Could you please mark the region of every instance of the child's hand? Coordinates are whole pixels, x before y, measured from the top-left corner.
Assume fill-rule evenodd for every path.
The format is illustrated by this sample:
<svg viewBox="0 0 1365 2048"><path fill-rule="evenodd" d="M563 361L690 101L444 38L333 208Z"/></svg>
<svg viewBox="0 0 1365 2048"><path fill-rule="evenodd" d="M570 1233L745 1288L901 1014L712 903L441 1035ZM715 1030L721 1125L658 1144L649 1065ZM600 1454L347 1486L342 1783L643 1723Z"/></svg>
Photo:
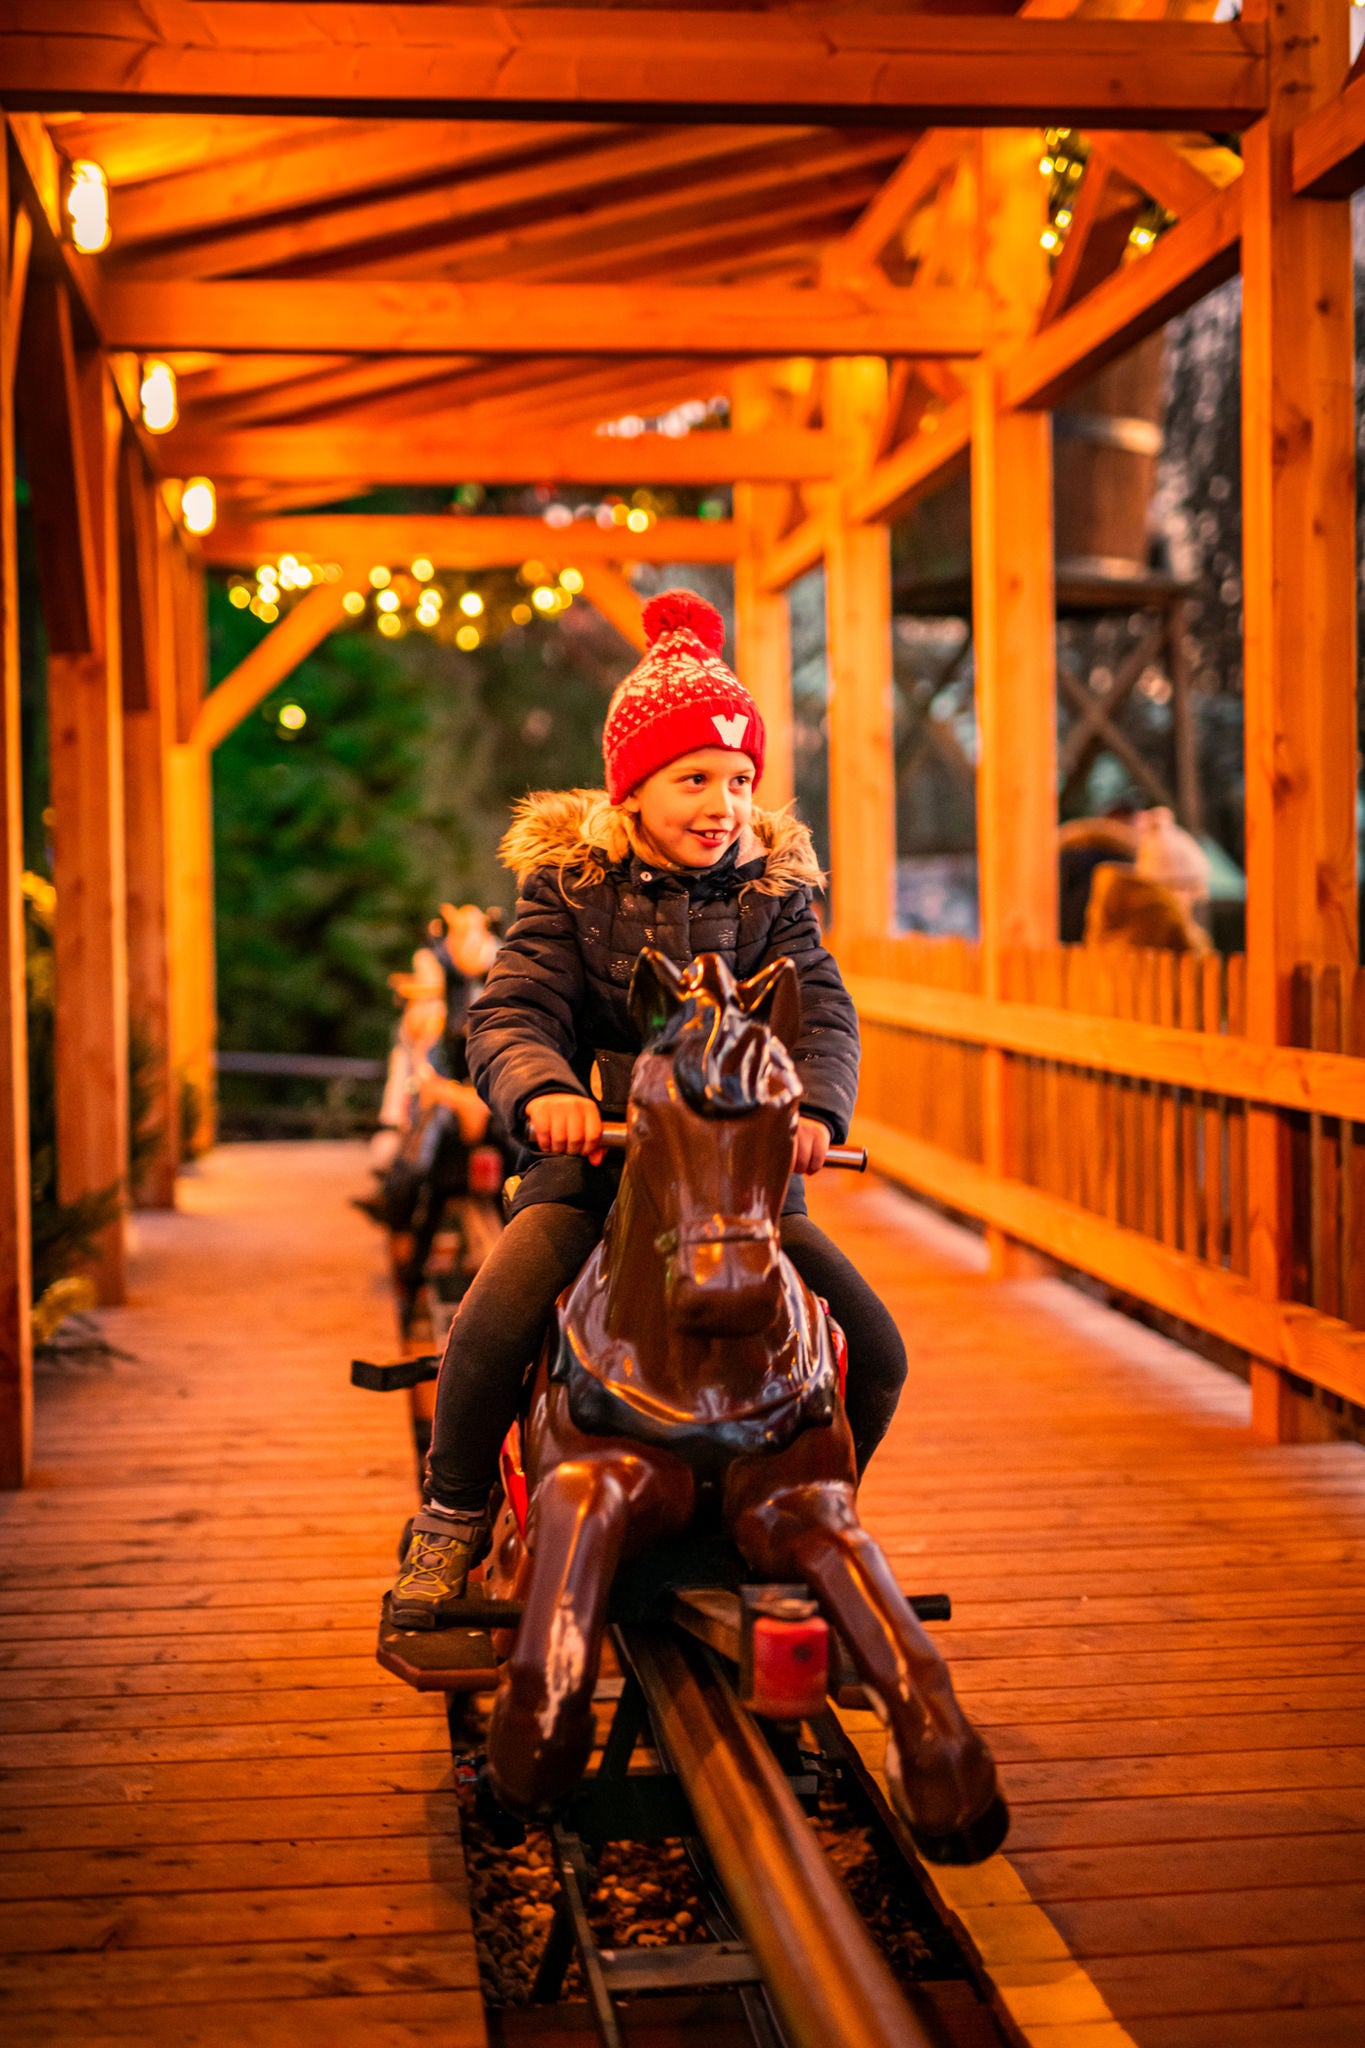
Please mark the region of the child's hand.
<svg viewBox="0 0 1365 2048"><path fill-rule="evenodd" d="M605 1155L601 1142L602 1120L596 1103L590 1098L570 1093L543 1095L532 1100L525 1107L524 1114L531 1129L536 1146L544 1153L586 1156L592 1164L600 1164Z"/></svg>
<svg viewBox="0 0 1365 2048"><path fill-rule="evenodd" d="M798 1121L793 1172L802 1175L810 1175L820 1172L831 1144L831 1135L827 1126L817 1119L800 1117Z"/></svg>

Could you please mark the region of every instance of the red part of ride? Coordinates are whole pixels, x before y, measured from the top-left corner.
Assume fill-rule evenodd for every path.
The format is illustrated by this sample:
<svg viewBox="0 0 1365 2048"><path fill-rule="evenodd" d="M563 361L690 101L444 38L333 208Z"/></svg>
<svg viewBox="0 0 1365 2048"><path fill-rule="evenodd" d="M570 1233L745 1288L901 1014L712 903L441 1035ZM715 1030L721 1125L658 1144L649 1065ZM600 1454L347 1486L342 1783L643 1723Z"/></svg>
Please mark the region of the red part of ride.
<svg viewBox="0 0 1365 2048"><path fill-rule="evenodd" d="M829 1653L828 1625L819 1615L796 1621L761 1615L753 1621L751 1686L744 1702L754 1713L785 1721L809 1719L824 1710L828 1685Z"/></svg>

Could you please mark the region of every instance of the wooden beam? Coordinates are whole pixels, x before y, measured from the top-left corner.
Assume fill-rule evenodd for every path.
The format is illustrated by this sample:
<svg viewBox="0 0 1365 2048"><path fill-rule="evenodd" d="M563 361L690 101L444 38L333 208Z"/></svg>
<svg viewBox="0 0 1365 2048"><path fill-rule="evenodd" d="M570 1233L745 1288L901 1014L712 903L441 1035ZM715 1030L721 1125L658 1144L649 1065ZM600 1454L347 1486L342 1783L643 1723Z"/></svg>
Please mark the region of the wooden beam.
<svg viewBox="0 0 1365 2048"><path fill-rule="evenodd" d="M50 648L58 654L93 655L101 648L101 601L95 524L80 419L77 361L68 288L60 277L42 276L31 279L26 296L15 392L19 430L32 497L34 535L45 624Z"/></svg>
<svg viewBox="0 0 1365 2048"><path fill-rule="evenodd" d="M582 571L584 597L634 650L643 654L648 644L642 622L642 602L620 567L604 562L588 564Z"/></svg>
<svg viewBox="0 0 1365 2048"><path fill-rule="evenodd" d="M1291 1301L1265 1301L1245 1279L1106 1219L1017 1179L995 1175L981 1165L870 1119L857 1118L852 1132L854 1141L866 1145L875 1168L951 1208L983 1219L991 1229L1172 1314L1281 1369L1365 1406L1365 1333Z"/></svg>
<svg viewBox="0 0 1365 2048"><path fill-rule="evenodd" d="M1097 131L1087 136L1092 145L1102 150L1111 166L1136 184L1162 207L1180 219L1197 210L1218 188L1181 154L1173 142L1159 135L1122 131Z"/></svg>
<svg viewBox="0 0 1365 2048"><path fill-rule="evenodd" d="M772 809L786 805L794 795L793 717L791 694L790 628L786 595L766 589L760 579L761 562L780 530L790 493L779 484L738 483L734 492L734 518L741 544L734 571L735 670L757 704L765 725L766 751L761 800ZM760 366L744 366L734 373L731 389L731 419L740 431L771 429L781 416L781 401L770 372Z"/></svg>
<svg viewBox="0 0 1365 2048"><path fill-rule="evenodd" d="M733 481L803 481L831 474L833 447L824 433L770 429L753 432L701 431L678 437L652 433L629 437L568 428L518 433L510 424L499 433L437 416L426 418L420 433L326 425L235 431L203 431L190 424L157 442L155 450L168 473L212 475L219 483L232 478L302 481L365 477L373 484L482 482L711 484Z"/></svg>
<svg viewBox="0 0 1365 2048"><path fill-rule="evenodd" d="M291 552L364 570L376 563L391 565L426 556L439 568L472 569L517 564L532 558L560 565L637 560L664 562L722 562L734 560L738 543L732 522L663 518L641 534L581 521L556 529L537 518L506 516L316 514L289 515L243 522L222 519L204 544L205 559L218 565L244 567Z"/></svg>
<svg viewBox="0 0 1365 2048"><path fill-rule="evenodd" d="M211 1146L216 1132L216 1004L212 790L212 755L200 746L174 745L168 760L169 831L174 850L169 911L172 962L171 1001L173 1070L178 1101L183 1099L192 1152Z"/></svg>
<svg viewBox="0 0 1365 2048"><path fill-rule="evenodd" d="M887 935L892 923L896 850L890 548L889 527L863 524L848 517L838 488L827 516L825 553L828 695L830 858L834 926L841 940ZM863 357L830 364L825 416L840 444L843 474L852 479L865 471L885 413L887 372L885 361Z"/></svg>
<svg viewBox="0 0 1365 2048"><path fill-rule="evenodd" d="M351 121L294 136L284 125L270 144L240 157L114 189L111 204L112 244L120 262L142 269L149 259L147 246L196 238L189 264L193 275L207 278L250 266L233 260L255 235L281 231L298 238L303 214L320 231L317 253L393 231L394 217L384 210L399 203L405 187L431 185L444 176L472 173L471 190L505 161L520 167L527 158L540 159L541 175L553 176L559 167L542 161L551 148L567 153L578 136L610 146L612 134L599 128L481 121L362 125ZM266 263L300 253L298 239L260 245ZM460 204L443 185L436 195L448 208Z"/></svg>
<svg viewBox="0 0 1365 2048"><path fill-rule="evenodd" d="M346 621L341 583L314 586L204 699L190 736L190 743L209 753L336 628Z"/></svg>
<svg viewBox="0 0 1365 2048"><path fill-rule="evenodd" d="M1298 197L1293 190L1293 120L1331 91L1347 66L1347 14L1330 0L1283 0L1270 22L1271 110L1246 137L1242 247L1242 442L1247 914L1247 1033L1265 1045L1292 1040L1291 972L1298 963L1355 965L1357 944L1356 829L1356 561L1353 267L1349 200ZM1293 1293L1294 1183L1290 1133L1282 1117L1254 1112L1248 1119L1251 1278L1267 1301ZM1267 1433L1280 1434L1293 1416L1278 1379L1263 1374L1253 1385L1253 1422Z"/></svg>
<svg viewBox="0 0 1365 2048"><path fill-rule="evenodd" d="M137 559L136 618L125 605L121 612L125 671L123 737L129 1033L142 1063L141 1082L154 1147L130 1193L140 1206L173 1208L176 1170L179 1162L179 1104L172 1047L170 914L171 878L177 851L171 844L168 781L170 751L175 739L174 669L176 644L169 557L176 544L167 508L157 503L139 453L124 441L125 511L132 528ZM128 687L127 665L140 664L142 688L135 693Z"/></svg>
<svg viewBox="0 0 1365 2048"><path fill-rule="evenodd" d="M1301 197L1347 198L1365 182L1365 75L1354 77L1344 90L1325 101L1301 121L1294 133L1292 147L1292 187Z"/></svg>
<svg viewBox="0 0 1365 2048"><path fill-rule="evenodd" d="M14 214L8 237L8 257L3 299L0 303L0 317L3 321L5 332L0 344L4 351L6 368L4 381L0 386L0 397L7 406L11 401L16 376L23 314L34 235L32 215L26 206L20 204Z"/></svg>
<svg viewBox="0 0 1365 2048"><path fill-rule="evenodd" d="M960 156L968 140L958 131L936 130L920 138L849 231L826 250L821 267L822 282L829 287L858 278L874 268L884 248L909 214L929 197Z"/></svg>
<svg viewBox="0 0 1365 2048"><path fill-rule="evenodd" d="M864 521L888 520L901 515L918 496L941 485L967 460L970 444L971 403L964 397L946 406L942 412L929 415L912 438L883 457L849 490L847 502L851 517Z"/></svg>
<svg viewBox="0 0 1365 2048"><path fill-rule="evenodd" d="M1129 247L1130 234L1148 205L1143 193L1115 168L1099 146L1091 154L1080 189L1075 196L1073 218L1055 265L1039 323L1045 327L1119 269Z"/></svg>
<svg viewBox="0 0 1365 2048"><path fill-rule="evenodd" d="M118 457L118 548L121 694L125 712L149 710L153 700L157 662L158 604L153 486L137 440L125 427Z"/></svg>
<svg viewBox="0 0 1365 2048"><path fill-rule="evenodd" d="M0 1243L7 1247L0 1259L0 1489L23 1485L31 1459L33 1399L31 1311L32 1292L26 952L22 877L24 868L15 443L11 399L17 336L12 320L0 322ZM8 304L17 276L17 243L12 233L7 154L0 148L0 304Z"/></svg>
<svg viewBox="0 0 1365 2048"><path fill-rule="evenodd" d="M56 1006L55 1011L58 1194L67 1202L102 1191L124 1189L128 1155L128 1040L123 769L116 472L123 416L103 359L92 351L78 363L74 430L90 484L90 519L101 609L95 653L50 653L48 671L50 778L57 905L55 939ZM93 1274L103 1302L121 1301L125 1286L124 1226L121 1215L99 1234Z"/></svg>
<svg viewBox="0 0 1365 2048"><path fill-rule="evenodd" d="M1020 346L1003 368L1003 398L1008 407L1048 407L1236 272L1242 216L1242 182L1238 182L1212 197L1158 240L1152 251L1127 263L1080 304Z"/></svg>
<svg viewBox="0 0 1365 2048"><path fill-rule="evenodd" d="M149 283L115 278L104 289L103 336L110 347L163 353L185 350L243 353L431 354L468 353L525 355L539 352L642 356L659 353L710 356L870 353L972 356L986 343L985 309L978 294L926 288L876 292L676 286L655 283L572 285L426 282L267 281L200 282L172 279Z"/></svg>
<svg viewBox="0 0 1365 2048"><path fill-rule="evenodd" d="M284 12L210 0L164 15L131 0L68 0L57 15L40 0L9 0L0 50L7 101L17 106L150 111L157 108L367 114L714 121L742 118L952 126L1076 124L1241 130L1264 104L1260 26L858 13L833 3L777 12L719 8L698 11L426 5L394 9L375 0L322 0Z"/></svg>
<svg viewBox="0 0 1365 2048"><path fill-rule="evenodd" d="M829 521L823 510L809 516L796 527L771 545L756 567L755 576L759 588L770 593L781 592L819 563L825 554L828 541ZM857 487L850 484L849 495Z"/></svg>
<svg viewBox="0 0 1365 2048"><path fill-rule="evenodd" d="M971 389L971 488L972 620L978 748L976 820L979 916L984 993L1003 995L1006 954L1012 947L1050 945L1057 933L1055 625L1052 440L1050 419L1010 408L994 364L977 365ZM982 166L983 271L1005 326L1020 330L1035 319L1049 283L1039 239L1047 217L1045 192L1035 168L1036 139L1029 135L992 134L985 139ZM1011 1176L1018 1166L1013 1078L998 1047L982 1060L983 1157L989 1172ZM1009 1236L993 1229L988 1234L993 1272L1009 1275L1026 1259Z"/></svg>

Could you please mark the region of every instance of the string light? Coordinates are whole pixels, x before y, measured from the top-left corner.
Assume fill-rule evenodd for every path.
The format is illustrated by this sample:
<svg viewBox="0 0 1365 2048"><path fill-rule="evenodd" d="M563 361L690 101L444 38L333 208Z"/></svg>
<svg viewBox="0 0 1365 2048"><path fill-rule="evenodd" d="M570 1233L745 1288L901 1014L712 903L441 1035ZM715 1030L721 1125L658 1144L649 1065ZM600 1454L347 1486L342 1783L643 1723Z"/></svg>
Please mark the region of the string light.
<svg viewBox="0 0 1365 2048"><path fill-rule="evenodd" d="M459 599L460 610L466 617L471 619L479 617L484 612L484 600L476 591L465 591Z"/></svg>
<svg viewBox="0 0 1365 2048"><path fill-rule="evenodd" d="M344 594L342 601L344 611L350 616L355 617L361 615L365 609L366 601L364 596L360 591L350 590Z"/></svg>
<svg viewBox="0 0 1365 2048"><path fill-rule="evenodd" d="M581 573L576 569L571 567L561 571L560 580L561 587L572 594L580 594L584 587L584 579Z"/></svg>
<svg viewBox="0 0 1365 2048"><path fill-rule="evenodd" d="M398 593L391 588L384 588L377 594L376 603L380 612L384 614L392 614L397 612L400 601Z"/></svg>
<svg viewBox="0 0 1365 2048"><path fill-rule="evenodd" d="M635 533L642 533L648 530L652 522L652 515L646 510L639 508L634 508L628 512L625 522L628 531Z"/></svg>
<svg viewBox="0 0 1365 2048"><path fill-rule="evenodd" d="M1057 249L1061 243L1055 228L1049 227L1041 233L1040 240L1042 248L1046 251L1051 252Z"/></svg>
<svg viewBox="0 0 1365 2048"><path fill-rule="evenodd" d="M412 576L418 581L424 583L430 582L434 574L434 565L428 558L418 557L411 565Z"/></svg>
<svg viewBox="0 0 1365 2048"><path fill-rule="evenodd" d="M523 603L518 603L512 607L510 615L513 623L519 626L524 626L531 622L533 615L531 607Z"/></svg>
<svg viewBox="0 0 1365 2048"><path fill-rule="evenodd" d="M153 359L144 363L139 393L143 424L149 432L159 434L171 430L178 422L178 399L175 375L171 366L162 360Z"/></svg>
<svg viewBox="0 0 1365 2048"><path fill-rule="evenodd" d="M302 706L292 702L281 706L278 715L278 721L281 726L292 732L300 731L307 722L307 714Z"/></svg>
<svg viewBox="0 0 1365 2048"><path fill-rule="evenodd" d="M385 637L396 637L401 631L401 621L393 612L386 612L380 614L377 621L378 629Z"/></svg>
<svg viewBox="0 0 1365 2048"><path fill-rule="evenodd" d="M193 535L202 536L211 532L216 521L216 494L213 483L207 477L195 477L185 483L181 496L181 517L186 530Z"/></svg>
<svg viewBox="0 0 1365 2048"><path fill-rule="evenodd" d="M388 568L382 565L376 565L369 573L369 582L374 589L379 590L386 588L391 583L391 573Z"/></svg>
<svg viewBox="0 0 1365 2048"><path fill-rule="evenodd" d="M556 606L556 599L554 591L549 586L542 584L534 588L531 594L532 603L536 609L545 612L553 611Z"/></svg>
<svg viewBox="0 0 1365 2048"><path fill-rule="evenodd" d="M470 623L460 626L455 636L457 647L466 652L473 652L480 644L481 636L478 628Z"/></svg>
<svg viewBox="0 0 1365 2048"><path fill-rule="evenodd" d="M74 247L82 253L93 254L103 250L110 241L109 193L106 175L100 165L89 159L72 163L66 199L66 209L70 225L70 238Z"/></svg>

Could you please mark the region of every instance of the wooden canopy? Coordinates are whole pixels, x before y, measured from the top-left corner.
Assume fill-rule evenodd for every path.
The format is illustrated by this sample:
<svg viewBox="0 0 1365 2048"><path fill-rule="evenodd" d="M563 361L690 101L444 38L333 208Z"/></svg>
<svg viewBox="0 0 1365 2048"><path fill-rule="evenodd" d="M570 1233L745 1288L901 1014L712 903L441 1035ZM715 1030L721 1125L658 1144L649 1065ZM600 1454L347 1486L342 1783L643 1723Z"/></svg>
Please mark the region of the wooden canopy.
<svg viewBox="0 0 1365 2048"><path fill-rule="evenodd" d="M212 1095L212 975L207 757L215 740L340 618L335 590L317 591L276 627L242 675L205 701L202 572L297 547L340 560L412 559L416 528L314 511L379 484L730 485L734 517L577 537L590 599L629 626L622 566L633 557L734 561L738 661L769 722L774 793L791 787L786 585L823 561L828 595L833 890L838 942L878 941L890 927L894 843L888 521L955 467L971 464L984 1048L982 1171L1003 1186L1015 1170L1001 962L1010 944L1047 944L1055 933L1055 697L1049 407L1240 267L1243 280L1249 1046L1285 1048L1293 965L1355 962L1355 592L1352 277L1348 199L1365 161L1365 80L1350 76L1346 9L1332 0L1248 0L1232 22L1209 0L1003 0L865 14L843 6L547 7L192 0L160 10L129 0L11 0L0 13L0 83L9 147L0 228L5 792L0 1239L20 1247L0 1295L0 1443L11 1480L27 1457L27 1210L13 511L15 406L33 502L49 645L57 892L59 1114L63 1191L75 1195L118 1178L126 1152L129 1001L162 1050L162 1199L170 1199L181 1077ZM1287 1300L1284 1081L1251 1115L1253 1285L1262 1304ZM524 522L447 516L421 524L423 552L461 567L516 560L534 537ZM1084 130L1088 165L1061 252L1051 257L1039 127ZM110 188L110 246L83 257L66 238L64 180L78 160L99 163ZM151 354L176 371L180 423L154 436L139 416L140 360ZM179 527L167 479L213 479L220 523L203 547ZM683 433L632 430L719 396L729 421ZM121 1232L108 1231L100 1271L111 1299L122 1286Z"/></svg>

